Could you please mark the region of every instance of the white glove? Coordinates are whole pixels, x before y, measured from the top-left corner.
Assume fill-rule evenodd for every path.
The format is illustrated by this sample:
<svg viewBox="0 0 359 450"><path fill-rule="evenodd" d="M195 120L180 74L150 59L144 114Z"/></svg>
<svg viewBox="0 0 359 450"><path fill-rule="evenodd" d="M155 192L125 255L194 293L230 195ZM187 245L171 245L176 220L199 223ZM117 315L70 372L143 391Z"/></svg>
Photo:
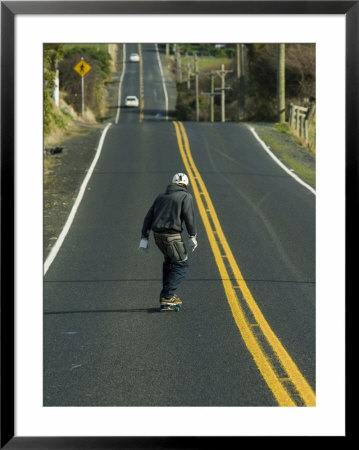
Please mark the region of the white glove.
<svg viewBox="0 0 359 450"><path fill-rule="evenodd" d="M149 247L149 242L147 238L141 238L139 246L139 250L144 251L148 251Z"/></svg>
<svg viewBox="0 0 359 450"><path fill-rule="evenodd" d="M198 244L196 238L196 236L190 236L188 243L189 247L192 251L192 252L197 248Z"/></svg>

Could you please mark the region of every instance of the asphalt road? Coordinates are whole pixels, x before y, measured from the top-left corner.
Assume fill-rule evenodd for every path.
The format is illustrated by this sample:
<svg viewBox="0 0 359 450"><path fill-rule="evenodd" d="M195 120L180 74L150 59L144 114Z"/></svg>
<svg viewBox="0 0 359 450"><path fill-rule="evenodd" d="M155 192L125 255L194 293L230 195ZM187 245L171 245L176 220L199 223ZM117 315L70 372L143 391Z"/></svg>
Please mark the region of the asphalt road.
<svg viewBox="0 0 359 450"><path fill-rule="evenodd" d="M174 124L166 118L166 101L155 45L141 45L142 63L126 63L119 120L111 125L104 141L102 152L71 227L44 280L44 406L278 406L279 402L237 322L213 250L213 242L202 219L197 201L198 248L190 257L190 267L187 279L178 290L184 304L180 312L158 313L162 258L151 237L149 253L138 252L142 220L157 194L165 190L174 173L186 170ZM311 388L315 391L315 195L294 180L267 155L245 125L233 123L183 123L192 157L206 188L235 261L255 302L271 329ZM268 343L258 331L252 331L272 366L279 372L275 351L267 349ZM140 99L142 90L143 102L138 110L122 108L125 95L137 95ZM127 44L126 53L138 52L138 44ZM298 406L306 403L296 393L290 395ZM286 387L287 374L277 376ZM256 323L252 330L262 329Z"/></svg>

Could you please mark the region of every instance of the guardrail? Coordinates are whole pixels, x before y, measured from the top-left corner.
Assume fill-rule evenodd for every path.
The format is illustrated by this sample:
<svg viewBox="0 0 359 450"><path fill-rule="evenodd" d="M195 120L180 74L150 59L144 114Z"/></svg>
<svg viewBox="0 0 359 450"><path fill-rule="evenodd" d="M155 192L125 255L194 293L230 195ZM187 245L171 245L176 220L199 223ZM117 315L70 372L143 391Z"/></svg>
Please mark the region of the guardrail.
<svg viewBox="0 0 359 450"><path fill-rule="evenodd" d="M298 106L290 103L290 111L289 124L292 129L296 132L299 137L303 137L306 143L310 142L309 141L309 121L313 114L314 114L315 106L313 103L310 107L306 107Z"/></svg>

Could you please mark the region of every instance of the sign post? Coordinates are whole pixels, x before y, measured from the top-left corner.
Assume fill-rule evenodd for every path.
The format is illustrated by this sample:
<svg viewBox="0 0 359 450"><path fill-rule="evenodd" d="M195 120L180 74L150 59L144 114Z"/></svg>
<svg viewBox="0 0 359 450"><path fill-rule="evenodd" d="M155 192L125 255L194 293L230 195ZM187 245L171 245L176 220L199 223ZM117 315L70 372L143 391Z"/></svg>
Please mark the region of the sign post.
<svg viewBox="0 0 359 450"><path fill-rule="evenodd" d="M84 62L83 56L80 61L75 65L73 69L81 76L81 83L82 103L82 117L84 117L84 78L87 73L91 70L91 66L85 61Z"/></svg>

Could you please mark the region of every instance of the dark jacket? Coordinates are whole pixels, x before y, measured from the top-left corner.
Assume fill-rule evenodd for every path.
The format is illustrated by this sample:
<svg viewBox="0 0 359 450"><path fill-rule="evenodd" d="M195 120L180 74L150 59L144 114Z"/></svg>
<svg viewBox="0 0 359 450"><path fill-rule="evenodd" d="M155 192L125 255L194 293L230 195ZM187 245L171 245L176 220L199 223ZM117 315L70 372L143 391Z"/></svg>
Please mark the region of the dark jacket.
<svg viewBox="0 0 359 450"><path fill-rule="evenodd" d="M145 217L142 229L142 237L148 237L151 230L157 232L176 231L180 233L183 231L183 225L185 224L189 236L193 236L197 235L192 195L185 188L175 184L170 184L167 188L165 193L158 196L149 210Z"/></svg>

